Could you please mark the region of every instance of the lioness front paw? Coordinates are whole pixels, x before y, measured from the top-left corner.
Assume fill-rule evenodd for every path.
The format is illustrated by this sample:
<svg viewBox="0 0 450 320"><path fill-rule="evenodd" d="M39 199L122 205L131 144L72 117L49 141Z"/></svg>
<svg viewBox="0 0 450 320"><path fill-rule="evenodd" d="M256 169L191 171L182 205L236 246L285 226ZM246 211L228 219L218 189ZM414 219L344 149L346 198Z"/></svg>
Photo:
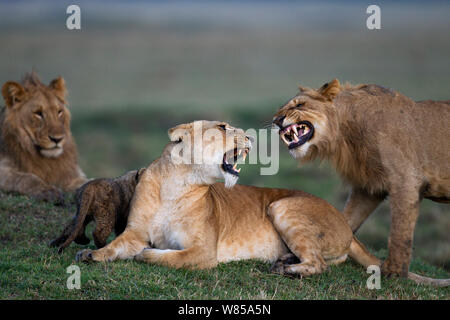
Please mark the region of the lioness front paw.
<svg viewBox="0 0 450 320"><path fill-rule="evenodd" d="M83 249L85 250L78 251L76 255L75 260L78 262L85 262L85 263L93 261L92 250L90 249Z"/></svg>

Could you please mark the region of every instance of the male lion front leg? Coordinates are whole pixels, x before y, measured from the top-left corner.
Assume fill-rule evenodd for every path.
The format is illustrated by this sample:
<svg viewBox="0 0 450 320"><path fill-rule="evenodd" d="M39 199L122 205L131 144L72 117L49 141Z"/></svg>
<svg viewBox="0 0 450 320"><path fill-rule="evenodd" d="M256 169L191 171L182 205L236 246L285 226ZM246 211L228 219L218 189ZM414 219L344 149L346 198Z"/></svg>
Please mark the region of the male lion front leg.
<svg viewBox="0 0 450 320"><path fill-rule="evenodd" d="M412 190L409 192L403 190L399 192L391 192L390 196L391 216L391 226L388 245L389 251L388 257L382 265L382 272L389 275L394 274L400 275L403 277L407 277L412 254L412 250L414 231L419 212L420 199L418 190Z"/></svg>
<svg viewBox="0 0 450 320"><path fill-rule="evenodd" d="M362 224L384 199L384 196L379 196L371 195L365 191L357 188L352 188L351 190L343 212L343 214L351 228L353 232L356 232Z"/></svg>
<svg viewBox="0 0 450 320"><path fill-rule="evenodd" d="M76 256L76 261L83 262L97 261L98 262L109 262L118 259L127 259L132 258L146 247L148 246L148 240L143 232L138 229L127 228L123 233L106 246L100 249L96 250L85 249L78 252Z"/></svg>

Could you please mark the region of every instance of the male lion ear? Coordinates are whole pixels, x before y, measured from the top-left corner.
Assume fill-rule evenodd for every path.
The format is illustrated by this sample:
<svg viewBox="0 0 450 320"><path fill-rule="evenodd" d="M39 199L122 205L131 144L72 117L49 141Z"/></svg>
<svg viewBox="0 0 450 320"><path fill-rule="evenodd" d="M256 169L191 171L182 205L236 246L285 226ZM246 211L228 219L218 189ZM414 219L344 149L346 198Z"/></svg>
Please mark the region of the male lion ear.
<svg viewBox="0 0 450 320"><path fill-rule="evenodd" d="M188 131L191 127L191 124L182 124L168 130L168 134L170 141L174 142L178 142L183 140L184 137L188 135Z"/></svg>
<svg viewBox="0 0 450 320"><path fill-rule="evenodd" d="M55 79L50 82L49 87L50 88L54 90L55 90L64 100L67 94L67 91L65 83L65 81L60 75L59 77Z"/></svg>
<svg viewBox="0 0 450 320"><path fill-rule="evenodd" d="M26 94L26 93L25 89L18 83L9 81L3 85L2 90L2 94L6 104L6 107L10 108L14 106L16 104L22 102Z"/></svg>
<svg viewBox="0 0 450 320"><path fill-rule="evenodd" d="M332 101L337 95L340 91L340 84L338 80L336 79L335 79L328 83L325 83L319 90L318 88L318 93L319 93L330 101Z"/></svg>

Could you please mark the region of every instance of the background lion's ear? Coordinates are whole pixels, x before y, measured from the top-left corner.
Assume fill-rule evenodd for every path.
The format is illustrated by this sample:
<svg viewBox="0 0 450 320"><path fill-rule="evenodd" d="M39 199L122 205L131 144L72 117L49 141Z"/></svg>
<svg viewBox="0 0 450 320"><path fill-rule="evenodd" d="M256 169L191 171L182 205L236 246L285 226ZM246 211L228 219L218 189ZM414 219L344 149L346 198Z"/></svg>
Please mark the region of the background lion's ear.
<svg viewBox="0 0 450 320"><path fill-rule="evenodd" d="M26 93L25 89L19 83L15 82L8 81L3 85L2 90L2 94L6 104L6 107L10 108L14 106L14 105L23 101L25 97Z"/></svg>
<svg viewBox="0 0 450 320"><path fill-rule="evenodd" d="M318 93L319 93L326 98L331 101L335 98L340 91L340 83L337 79L333 79L331 82L327 83L325 83L319 90L318 88Z"/></svg>
<svg viewBox="0 0 450 320"><path fill-rule="evenodd" d="M59 77L55 79L50 82L49 87L50 88L56 91L58 95L60 95L64 100L67 94L67 91L65 83L65 81L60 75Z"/></svg>
<svg viewBox="0 0 450 320"><path fill-rule="evenodd" d="M188 135L189 133L188 131L191 129L192 125L190 124L182 124L168 130L168 134L170 141L174 142L181 141L182 141L184 137Z"/></svg>

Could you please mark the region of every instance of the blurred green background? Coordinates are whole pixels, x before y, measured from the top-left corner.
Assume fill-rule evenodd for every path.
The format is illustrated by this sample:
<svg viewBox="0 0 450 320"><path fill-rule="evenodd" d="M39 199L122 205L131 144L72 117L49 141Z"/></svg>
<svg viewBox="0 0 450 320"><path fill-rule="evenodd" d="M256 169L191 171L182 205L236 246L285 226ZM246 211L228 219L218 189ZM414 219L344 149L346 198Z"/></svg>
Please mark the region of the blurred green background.
<svg viewBox="0 0 450 320"><path fill-rule="evenodd" d="M160 154L167 140L167 129L174 125L198 119L224 120L243 128L262 128L269 123L275 110L296 93L298 84L317 87L335 77L354 83L375 83L395 89L414 99L449 99L450 75L450 5L446 2L432 1L423 3L415 1L377 2L381 9L381 30L370 31L366 27L368 3L355 1L334 2L252 1L76 1L81 8L82 30L67 30L66 23L68 1L0 1L0 81L17 80L34 67L45 83L62 74L68 86L70 107L73 116L72 129L78 145L81 165L89 177L112 177L134 168L146 166ZM339 209L343 208L348 190L328 165L315 163L300 168L281 145L280 171L275 176L260 176L259 165L245 165L240 183L271 187L299 188L324 198ZM423 201L415 239L415 255L450 270L450 207ZM371 217L357 233L361 240L374 249L387 248L390 216L387 201Z"/></svg>

